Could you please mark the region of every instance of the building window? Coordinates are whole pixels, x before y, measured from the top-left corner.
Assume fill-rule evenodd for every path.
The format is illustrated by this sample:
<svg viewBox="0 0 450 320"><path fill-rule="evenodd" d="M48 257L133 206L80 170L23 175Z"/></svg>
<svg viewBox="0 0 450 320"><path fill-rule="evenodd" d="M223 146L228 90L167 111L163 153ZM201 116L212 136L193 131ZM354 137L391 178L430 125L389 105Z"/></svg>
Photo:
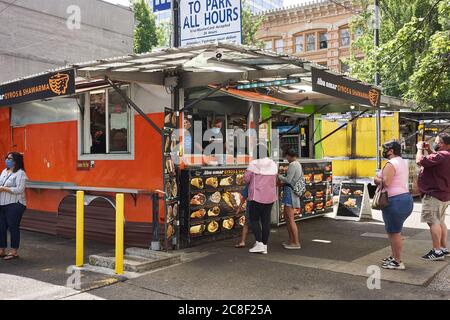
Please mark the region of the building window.
<svg viewBox="0 0 450 320"><path fill-rule="evenodd" d="M345 47L350 45L350 33L348 28L343 28L341 29L340 30L340 46Z"/></svg>
<svg viewBox="0 0 450 320"><path fill-rule="evenodd" d="M295 37L295 51L296 53L300 53L304 51L304 35L300 35Z"/></svg>
<svg viewBox="0 0 450 320"><path fill-rule="evenodd" d="M327 40L327 33L325 32L320 32L319 35L319 41L320 43L319 48L322 49L326 49L328 47Z"/></svg>
<svg viewBox="0 0 450 320"><path fill-rule="evenodd" d="M92 157L106 159L112 159L118 156L131 156L132 124L132 111L121 95L112 88L97 90L85 94L84 101L85 106L81 121L81 140L82 142L80 158L88 158ZM122 92L128 96L130 88L127 86L121 88Z"/></svg>
<svg viewBox="0 0 450 320"><path fill-rule="evenodd" d="M273 41L271 40L267 41L265 41L265 49L271 51L273 50Z"/></svg>
<svg viewBox="0 0 450 320"><path fill-rule="evenodd" d="M275 41L275 51L278 53L282 53L283 51L283 39L278 39L276 40Z"/></svg>
<svg viewBox="0 0 450 320"><path fill-rule="evenodd" d="M307 43L306 46L306 51L315 51L316 49L316 37L315 33L308 33L310 34L306 34L306 39Z"/></svg>

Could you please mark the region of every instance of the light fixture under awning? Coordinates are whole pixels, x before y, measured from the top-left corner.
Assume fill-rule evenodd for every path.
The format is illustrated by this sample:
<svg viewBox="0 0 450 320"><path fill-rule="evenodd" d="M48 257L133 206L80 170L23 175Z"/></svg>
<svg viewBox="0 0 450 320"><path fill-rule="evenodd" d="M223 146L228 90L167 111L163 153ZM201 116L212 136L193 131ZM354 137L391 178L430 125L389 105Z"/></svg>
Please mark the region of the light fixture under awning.
<svg viewBox="0 0 450 320"><path fill-rule="evenodd" d="M294 104L281 99L277 98L257 92L248 91L244 90L239 90L231 88L226 89L222 89L219 91L235 98L241 99L247 101L265 104L295 108L296 109L303 110L303 107ZM218 88L215 86L208 86L211 88Z"/></svg>

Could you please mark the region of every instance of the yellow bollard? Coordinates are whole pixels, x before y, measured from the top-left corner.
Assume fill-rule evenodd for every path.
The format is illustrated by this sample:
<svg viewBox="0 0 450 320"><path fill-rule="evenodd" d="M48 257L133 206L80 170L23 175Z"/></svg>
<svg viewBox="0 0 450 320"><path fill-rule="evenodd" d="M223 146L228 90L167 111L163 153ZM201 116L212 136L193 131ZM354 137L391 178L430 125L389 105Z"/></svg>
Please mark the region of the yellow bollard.
<svg viewBox="0 0 450 320"><path fill-rule="evenodd" d="M116 274L123 274L123 270L124 248L124 194L117 194L116 197L116 234L115 247L116 245L115 254L115 264Z"/></svg>
<svg viewBox="0 0 450 320"><path fill-rule="evenodd" d="M81 268L84 264L84 191L77 191L76 196L76 266Z"/></svg>

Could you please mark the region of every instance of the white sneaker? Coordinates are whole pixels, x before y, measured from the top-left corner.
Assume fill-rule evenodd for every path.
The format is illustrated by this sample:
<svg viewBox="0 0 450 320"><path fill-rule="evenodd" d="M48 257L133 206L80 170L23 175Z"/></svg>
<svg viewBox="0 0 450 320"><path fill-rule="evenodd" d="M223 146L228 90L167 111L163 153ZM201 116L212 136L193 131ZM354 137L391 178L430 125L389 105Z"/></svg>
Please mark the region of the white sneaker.
<svg viewBox="0 0 450 320"><path fill-rule="evenodd" d="M258 253L267 254L267 245L265 245L261 242L259 242L257 241L253 247L248 251L251 253Z"/></svg>

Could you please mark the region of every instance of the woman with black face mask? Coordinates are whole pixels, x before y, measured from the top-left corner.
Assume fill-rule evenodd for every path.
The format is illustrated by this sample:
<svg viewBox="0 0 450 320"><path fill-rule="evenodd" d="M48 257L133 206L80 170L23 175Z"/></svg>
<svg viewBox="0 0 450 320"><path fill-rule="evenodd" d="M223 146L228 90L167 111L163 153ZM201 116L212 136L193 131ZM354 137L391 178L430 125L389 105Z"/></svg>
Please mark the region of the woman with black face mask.
<svg viewBox="0 0 450 320"><path fill-rule="evenodd" d="M388 160L381 173L374 180L376 185L385 189L388 193L389 201L389 205L382 210L383 218L390 242L392 251L392 255L382 260L382 268L389 269L405 270L405 265L401 260L402 242L401 233L404 222L411 215L413 208L413 199L408 188L408 176L409 172L407 162L401 156L401 145L396 141L388 141L383 146L383 157Z"/></svg>
<svg viewBox="0 0 450 320"><path fill-rule="evenodd" d="M10 260L18 258L18 251L20 244L20 223L26 208L25 191L25 185L27 178L24 167L23 156L16 152L12 152L7 155L5 162L6 167L0 175L0 257L6 260ZM9 230L11 237L11 251L6 255L7 241L7 231Z"/></svg>

